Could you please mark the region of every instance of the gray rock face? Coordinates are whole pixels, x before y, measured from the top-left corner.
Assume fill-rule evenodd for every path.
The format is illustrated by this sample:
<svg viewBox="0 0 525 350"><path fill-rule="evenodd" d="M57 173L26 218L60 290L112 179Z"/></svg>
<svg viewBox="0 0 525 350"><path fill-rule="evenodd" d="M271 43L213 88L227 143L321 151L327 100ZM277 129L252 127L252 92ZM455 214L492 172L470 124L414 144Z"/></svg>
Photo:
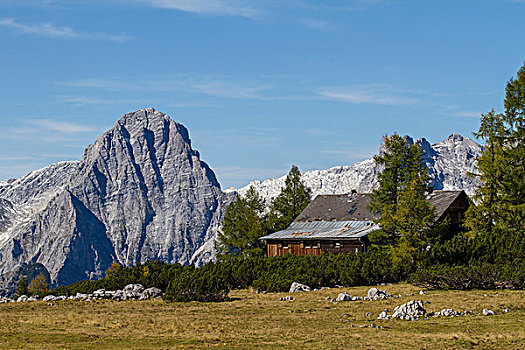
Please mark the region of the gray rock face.
<svg viewBox="0 0 525 350"><path fill-rule="evenodd" d="M225 209L234 196L223 193L213 172L192 147L187 129L160 112L150 108L124 115L112 128L87 147L80 162L62 162L31 173L0 188L0 285L5 287L16 274L21 263L41 263L48 269L53 283L68 284L82 279L103 277L105 271L114 260L127 266L155 258L172 263L202 263L214 258L213 243Z"/></svg>

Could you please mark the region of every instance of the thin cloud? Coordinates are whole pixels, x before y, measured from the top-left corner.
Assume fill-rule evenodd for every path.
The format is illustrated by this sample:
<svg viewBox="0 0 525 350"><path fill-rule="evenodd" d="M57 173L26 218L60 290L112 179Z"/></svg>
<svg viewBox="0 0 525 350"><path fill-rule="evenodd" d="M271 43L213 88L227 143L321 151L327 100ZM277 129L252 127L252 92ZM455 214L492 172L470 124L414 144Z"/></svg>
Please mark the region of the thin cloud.
<svg viewBox="0 0 525 350"><path fill-rule="evenodd" d="M376 85L357 86L337 87L327 87L320 90L319 94L323 97L330 99L342 101L350 103L361 104L390 105L412 105L422 103L419 99L412 97L405 96L406 92L396 91L389 85L381 85Z"/></svg>
<svg viewBox="0 0 525 350"><path fill-rule="evenodd" d="M88 136L90 133L100 132L99 129L91 126L75 123L50 119L26 119L21 122L21 125L14 127L8 129L5 138L14 139L28 139L35 140L37 139L46 142L58 142L66 140L72 140L84 135Z"/></svg>
<svg viewBox="0 0 525 350"><path fill-rule="evenodd" d="M105 105L126 104L137 104L144 105L144 101L138 100L129 100L107 99L97 98L82 96L73 96L68 95L64 96L58 96L59 102L60 103L72 104L81 106L90 105Z"/></svg>
<svg viewBox="0 0 525 350"><path fill-rule="evenodd" d="M266 94L272 87L268 85L251 82L235 82L230 79L225 79L201 77L183 77L179 78L160 80L141 80L140 83L106 79L85 79L74 81L56 83L59 85L71 87L86 88L111 91L155 91L159 92L182 91L203 94L216 97L234 99L244 99L265 100L274 99ZM82 102L80 101L75 101L75 98L68 98L65 102Z"/></svg>
<svg viewBox="0 0 525 350"><path fill-rule="evenodd" d="M0 26L7 28L19 33L23 34L53 38L60 38L82 40L90 40L109 41L119 43L127 42L130 38L125 35L113 35L101 32L99 33L90 33L80 32L66 26L56 26L50 23L34 24L25 24L18 22L12 18L4 18L0 20Z"/></svg>
<svg viewBox="0 0 525 350"><path fill-rule="evenodd" d="M90 126L89 126L67 122L59 121L51 119L35 119L25 121L29 124L43 128L47 130L71 134L84 133L94 132L98 130Z"/></svg>
<svg viewBox="0 0 525 350"><path fill-rule="evenodd" d="M310 18L302 18L295 21L300 24L301 24L307 28L323 32L333 32L336 30L336 26L333 24L329 22L322 20Z"/></svg>
<svg viewBox="0 0 525 350"><path fill-rule="evenodd" d="M454 113L453 112L453 116L459 117L474 118L479 118L481 114L482 113L477 112L463 111L458 111Z"/></svg>
<svg viewBox="0 0 525 350"><path fill-rule="evenodd" d="M249 18L257 17L262 11L250 5L245 1L233 0L142 0L142 1L154 7L168 9L213 16L237 16Z"/></svg>

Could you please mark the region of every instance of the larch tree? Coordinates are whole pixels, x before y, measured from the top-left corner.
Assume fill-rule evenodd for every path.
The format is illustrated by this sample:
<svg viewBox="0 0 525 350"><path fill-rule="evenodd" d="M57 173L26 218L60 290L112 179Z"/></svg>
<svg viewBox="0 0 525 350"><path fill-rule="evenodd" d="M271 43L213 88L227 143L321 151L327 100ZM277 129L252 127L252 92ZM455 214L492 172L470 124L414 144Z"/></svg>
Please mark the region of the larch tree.
<svg viewBox="0 0 525 350"><path fill-rule="evenodd" d="M525 65L520 68L515 78L511 78L506 85L506 93L504 103L505 110L503 114L496 114L494 110L481 116L481 124L479 130L473 134L480 140L484 142L484 151L477 161L477 173L472 175L478 177L481 183L475 193L474 199L477 205L471 208L467 214L466 225L475 233L491 233L496 230L497 232L518 233L525 231Z"/></svg>
<svg viewBox="0 0 525 350"><path fill-rule="evenodd" d="M371 200L369 207L370 211L381 213L378 222L382 230L371 236L371 240L381 245L396 245L400 237L412 246L419 248L427 243L425 237L429 234L429 229L434 220L434 211L426 201L426 197L431 189L429 185L430 181L428 171L422 159L421 149L415 144L410 146L404 138L395 133L391 136L385 135L383 139L382 152L374 157L376 165L381 168L378 178L379 186L372 191Z"/></svg>

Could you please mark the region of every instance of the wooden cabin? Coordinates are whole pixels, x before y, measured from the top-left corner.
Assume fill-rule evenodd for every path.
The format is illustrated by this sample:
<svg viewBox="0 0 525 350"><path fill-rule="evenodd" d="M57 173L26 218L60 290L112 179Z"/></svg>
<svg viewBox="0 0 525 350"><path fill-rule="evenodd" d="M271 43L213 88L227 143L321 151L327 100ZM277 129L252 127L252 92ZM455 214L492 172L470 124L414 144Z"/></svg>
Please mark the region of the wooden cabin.
<svg viewBox="0 0 525 350"><path fill-rule="evenodd" d="M319 255L323 252L328 253L351 253L364 252L368 244L367 236L372 232L381 228L374 222L380 217L378 213L372 213L367 208L371 199L370 194L361 194L353 193L342 195L319 195L307 206L289 227L261 238L267 243L267 253L269 257L288 254L299 255ZM464 191L433 191L427 198L431 206L435 208L436 214L436 223L448 218L452 228L456 232L462 229L464 214L469 207L470 201Z"/></svg>

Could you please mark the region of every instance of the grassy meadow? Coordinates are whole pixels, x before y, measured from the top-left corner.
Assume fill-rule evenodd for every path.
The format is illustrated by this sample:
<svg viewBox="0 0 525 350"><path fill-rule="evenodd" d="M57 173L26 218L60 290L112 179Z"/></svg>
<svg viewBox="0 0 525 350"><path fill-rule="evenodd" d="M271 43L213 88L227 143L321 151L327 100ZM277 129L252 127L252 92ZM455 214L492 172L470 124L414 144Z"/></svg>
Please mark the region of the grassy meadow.
<svg viewBox="0 0 525 350"><path fill-rule="evenodd" d="M426 295L420 295L417 287L405 284L378 287L392 294L403 294L403 298L395 298L383 301L351 301L335 303L325 300L327 296L334 297L345 290L353 295L365 296L369 287L342 288L294 294L296 301L279 301L279 298L289 294L257 294L249 290L231 291L232 301L221 303L168 303L160 300L115 302L111 301L60 301L51 306L44 302L0 304L0 349L209 349L281 348L296 349L341 349L345 348L424 349L517 349L525 347L525 292L508 290L486 291L428 291ZM473 311L473 315L450 318L433 318L416 321L392 320L375 320L384 308L391 309L410 300L431 301L426 306L427 311L438 311L444 308ZM489 317L481 315L482 308L493 309L497 314ZM385 329L358 327L372 323ZM509 313L501 312L508 307ZM365 316L368 311L373 316Z"/></svg>

